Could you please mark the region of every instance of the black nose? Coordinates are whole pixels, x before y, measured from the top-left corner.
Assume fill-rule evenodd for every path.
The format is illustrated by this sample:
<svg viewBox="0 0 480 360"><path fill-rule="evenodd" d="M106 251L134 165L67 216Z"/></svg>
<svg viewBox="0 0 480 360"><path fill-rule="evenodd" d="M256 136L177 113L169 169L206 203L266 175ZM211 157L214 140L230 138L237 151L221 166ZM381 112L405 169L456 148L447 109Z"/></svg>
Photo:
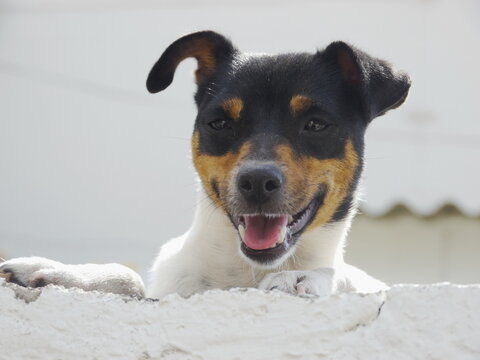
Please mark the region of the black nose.
<svg viewBox="0 0 480 360"><path fill-rule="evenodd" d="M246 165L239 171L237 185L240 192L248 202L253 202L257 204L261 204L266 202L279 193L283 185L283 174L279 168L272 164L259 164L257 165Z"/></svg>

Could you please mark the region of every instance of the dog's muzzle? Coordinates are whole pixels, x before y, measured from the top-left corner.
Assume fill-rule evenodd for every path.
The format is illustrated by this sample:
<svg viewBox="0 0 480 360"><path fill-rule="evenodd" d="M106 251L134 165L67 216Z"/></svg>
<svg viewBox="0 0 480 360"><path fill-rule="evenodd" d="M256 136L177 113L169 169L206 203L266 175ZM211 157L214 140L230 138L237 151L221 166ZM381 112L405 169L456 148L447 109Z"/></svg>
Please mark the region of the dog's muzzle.
<svg viewBox="0 0 480 360"><path fill-rule="evenodd" d="M311 221L323 201L325 190L324 186L319 190L319 194L302 210L295 213L291 213L291 206L286 189L286 179L281 169L274 163L252 162L241 167L236 175L234 194L235 205L231 208L235 209L236 215L231 215L234 223L237 228L242 241L241 248L243 253L250 259L261 265L266 265L274 263L282 257L286 257L299 235Z"/></svg>

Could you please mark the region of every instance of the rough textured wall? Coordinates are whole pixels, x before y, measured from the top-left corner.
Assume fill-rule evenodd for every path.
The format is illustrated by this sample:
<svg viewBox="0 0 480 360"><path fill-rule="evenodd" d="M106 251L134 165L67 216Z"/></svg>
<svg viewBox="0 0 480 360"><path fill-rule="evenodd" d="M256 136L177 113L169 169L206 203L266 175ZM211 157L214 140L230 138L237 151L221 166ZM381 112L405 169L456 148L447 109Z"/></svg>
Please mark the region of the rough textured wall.
<svg viewBox="0 0 480 360"><path fill-rule="evenodd" d="M480 359L480 285L460 286L446 284L427 286L404 285L394 287L388 292L368 295L346 294L323 298L296 297L277 292L267 293L255 290L212 291L186 299L173 295L159 301L140 301L118 296L48 286L42 290L27 290L0 281L0 359L209 359L384 359Z"/></svg>

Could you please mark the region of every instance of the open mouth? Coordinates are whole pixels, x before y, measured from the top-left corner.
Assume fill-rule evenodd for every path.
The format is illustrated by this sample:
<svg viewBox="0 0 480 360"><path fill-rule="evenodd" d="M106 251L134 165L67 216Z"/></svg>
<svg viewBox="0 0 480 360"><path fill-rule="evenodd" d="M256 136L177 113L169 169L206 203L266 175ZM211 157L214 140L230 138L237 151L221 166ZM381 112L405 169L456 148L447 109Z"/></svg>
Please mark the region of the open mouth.
<svg viewBox="0 0 480 360"><path fill-rule="evenodd" d="M242 242L241 247L242 251L247 257L260 263L271 263L285 255L288 251L295 243L299 236L312 221L323 202L325 190L322 186L321 191L317 195L303 210L293 215L287 214L264 214L242 215L239 219L238 229Z"/></svg>

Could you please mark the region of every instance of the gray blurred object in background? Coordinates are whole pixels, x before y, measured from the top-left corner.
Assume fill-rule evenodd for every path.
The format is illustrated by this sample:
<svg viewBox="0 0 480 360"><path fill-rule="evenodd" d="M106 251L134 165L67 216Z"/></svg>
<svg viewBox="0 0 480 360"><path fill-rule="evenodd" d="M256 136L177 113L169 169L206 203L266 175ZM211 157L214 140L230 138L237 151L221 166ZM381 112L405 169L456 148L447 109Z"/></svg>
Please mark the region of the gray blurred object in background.
<svg viewBox="0 0 480 360"><path fill-rule="evenodd" d="M247 1L233 5L217 0L208 3L189 0L164 1L50 0L3 0L0 4L0 255L5 257L41 255L65 262L123 262L145 274L161 243L187 230L193 215L196 183L189 157L189 143L195 112L193 101L193 59L181 65L171 88L156 97L146 93L144 82L151 65L173 40L196 29L212 29L230 36L243 51L258 52L313 51L336 39L348 41L372 54L391 61L409 72L414 84L409 98L402 108L376 120L368 132L362 213L354 223L347 250L347 261L388 282L480 282L480 191L480 123L478 59L480 55L480 2L475 0L343 1Z"/></svg>

